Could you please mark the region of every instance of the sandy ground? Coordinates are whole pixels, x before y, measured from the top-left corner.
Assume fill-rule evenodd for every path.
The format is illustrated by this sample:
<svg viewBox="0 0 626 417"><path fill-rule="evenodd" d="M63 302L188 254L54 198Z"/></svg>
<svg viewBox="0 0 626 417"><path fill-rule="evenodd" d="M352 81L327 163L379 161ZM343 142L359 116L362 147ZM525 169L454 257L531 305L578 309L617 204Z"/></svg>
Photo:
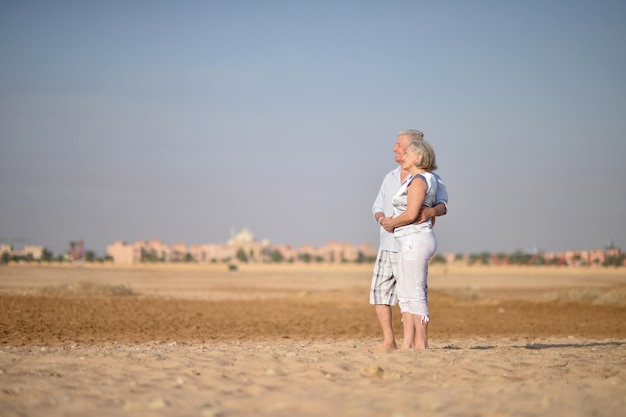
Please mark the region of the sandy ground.
<svg viewBox="0 0 626 417"><path fill-rule="evenodd" d="M0 416L241 416L416 416L520 416L557 415L580 416L622 416L626 407L626 271L613 269L488 268L432 268L429 279L431 316L429 331L430 349L423 351L385 352L373 348L380 333L372 307L367 303L372 266L246 266L232 273L223 266L178 266L164 267L0 266ZM398 311L394 310L398 340L402 332Z"/></svg>

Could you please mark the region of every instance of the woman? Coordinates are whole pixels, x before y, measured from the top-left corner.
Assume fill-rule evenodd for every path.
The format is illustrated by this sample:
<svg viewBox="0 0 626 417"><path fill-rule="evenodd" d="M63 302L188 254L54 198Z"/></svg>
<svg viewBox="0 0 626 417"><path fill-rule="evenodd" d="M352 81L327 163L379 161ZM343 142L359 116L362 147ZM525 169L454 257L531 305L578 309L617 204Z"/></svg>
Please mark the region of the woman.
<svg viewBox="0 0 626 417"><path fill-rule="evenodd" d="M437 169L434 150L426 141L412 141L407 148L401 162L402 169L410 173L392 200L394 208L394 217L385 217L380 224L389 232L393 231L399 255L398 299L402 316L404 335L401 349L418 348L428 348L427 329L429 318L427 295L427 284L428 262L436 251L437 243L430 220L419 224L415 223L422 205L433 206L437 187L436 177L430 172Z"/></svg>

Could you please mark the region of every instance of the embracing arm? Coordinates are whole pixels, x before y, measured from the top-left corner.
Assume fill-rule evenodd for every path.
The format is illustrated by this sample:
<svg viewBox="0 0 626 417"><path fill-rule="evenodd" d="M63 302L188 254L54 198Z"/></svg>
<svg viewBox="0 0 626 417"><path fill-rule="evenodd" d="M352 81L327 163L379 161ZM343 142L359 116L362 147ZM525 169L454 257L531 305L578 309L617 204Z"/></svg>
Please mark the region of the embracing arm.
<svg viewBox="0 0 626 417"><path fill-rule="evenodd" d="M416 223L422 223L432 218L434 222L435 217L441 216L447 214L447 207L445 203L441 202L434 206L435 207L430 207L423 205L419 214L417 218Z"/></svg>

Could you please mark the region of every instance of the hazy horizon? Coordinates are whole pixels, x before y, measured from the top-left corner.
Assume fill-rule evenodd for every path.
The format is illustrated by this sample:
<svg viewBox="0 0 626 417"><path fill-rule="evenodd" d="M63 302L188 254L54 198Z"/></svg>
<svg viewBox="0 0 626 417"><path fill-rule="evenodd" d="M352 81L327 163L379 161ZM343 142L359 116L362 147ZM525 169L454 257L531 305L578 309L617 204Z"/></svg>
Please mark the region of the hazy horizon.
<svg viewBox="0 0 626 417"><path fill-rule="evenodd" d="M626 130L626 3L618 1L476 2L442 1L234 2L37 2L4 2L0 4L0 194L0 238L23 238L61 254L70 241L83 240L86 248L102 255L112 242L157 238L167 244L226 243L233 229L249 228L256 237L277 244L325 244L331 240L378 245L378 228L370 211L384 174L395 167L392 149L398 130L420 128L437 153L439 171L449 190L449 213L436 222L439 253L513 252L533 245L552 252L601 248L610 242L626 248L626 141L621 137Z"/></svg>
<svg viewBox="0 0 626 417"><path fill-rule="evenodd" d="M508 252L496 250L492 251L483 250L474 252L443 252L439 250L437 254L455 254L474 255L486 252L495 254L502 253L513 254L518 251L525 252L533 252L536 250L543 250L543 248L532 246L520 247L513 251ZM225 245L228 241L220 242L194 242L192 243L179 241L173 242L166 242L156 237L150 238L141 238L131 241L125 241L126 245L131 245L139 241L144 241L148 242L154 239L159 241L163 244L170 247L181 243L186 244L189 248L197 244L208 244ZM30 245L41 246L26 239L20 238L2 238L0 244L7 244L12 243L13 250L22 251L26 245ZM52 248L45 245L47 250L51 250L55 257L65 253L69 250L71 244L76 243L83 239L75 239L77 240L68 241L65 247L57 251L52 250ZM568 249L561 251L545 251L548 252L560 253L572 250L577 250L584 251L588 250L605 249L610 245L619 246L612 242L607 242L607 244L601 247L587 248ZM93 251L97 257L102 257L106 256L106 247L102 251L98 251L90 247L89 244L83 241L84 247L84 251ZM286 245L290 245L296 249L300 249L304 246L310 244L306 242L300 245L294 245L288 242L270 242L271 246ZM314 246L319 247L335 242L346 243L335 240L331 240ZM353 243L356 248L362 244L372 242L346 242ZM107 247L114 244L122 239L117 240L106 244ZM256 241L261 241L265 239L254 236ZM378 243L372 243L372 246L376 249ZM619 248L623 250L626 248Z"/></svg>

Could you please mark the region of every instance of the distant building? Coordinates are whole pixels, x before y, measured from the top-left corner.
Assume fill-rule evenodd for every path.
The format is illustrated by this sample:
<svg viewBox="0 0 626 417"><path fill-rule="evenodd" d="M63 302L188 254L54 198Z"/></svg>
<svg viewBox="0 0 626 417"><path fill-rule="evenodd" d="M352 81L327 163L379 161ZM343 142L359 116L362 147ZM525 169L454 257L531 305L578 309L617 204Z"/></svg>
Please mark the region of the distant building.
<svg viewBox="0 0 626 417"><path fill-rule="evenodd" d="M133 254L133 250L132 246L128 246L125 241L119 240L112 244L107 246L106 254L116 263L134 263L135 261Z"/></svg>
<svg viewBox="0 0 626 417"><path fill-rule="evenodd" d="M19 258L23 258L29 260L42 260L45 249L45 246L33 245L25 245L23 250L15 250L11 244L2 244L0 247L0 256L6 253L11 256L15 256Z"/></svg>
<svg viewBox="0 0 626 417"><path fill-rule="evenodd" d="M172 244L169 260L171 262L179 262L184 261L189 253L189 250L187 246L184 242L179 242L173 245Z"/></svg>
<svg viewBox="0 0 626 417"><path fill-rule="evenodd" d="M42 260L45 249L46 248L44 246L32 245L26 245L24 248L24 252L26 256L27 257L36 260Z"/></svg>
<svg viewBox="0 0 626 417"><path fill-rule="evenodd" d="M245 256L246 260L252 262L262 262L271 260L271 247L269 240L257 241L251 231L244 227L239 233L233 234L227 243L227 246L233 249L236 255L241 253Z"/></svg>

